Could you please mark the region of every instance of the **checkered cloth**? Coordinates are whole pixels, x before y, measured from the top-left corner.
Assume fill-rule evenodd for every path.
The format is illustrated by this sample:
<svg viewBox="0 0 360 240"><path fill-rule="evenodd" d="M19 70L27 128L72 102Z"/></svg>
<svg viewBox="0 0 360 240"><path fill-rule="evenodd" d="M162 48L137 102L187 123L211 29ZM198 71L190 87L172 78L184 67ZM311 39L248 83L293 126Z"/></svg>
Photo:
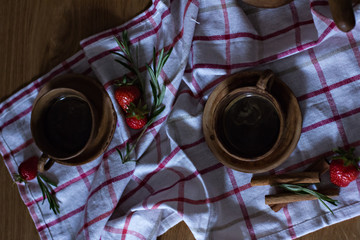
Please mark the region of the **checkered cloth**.
<svg viewBox="0 0 360 240"><path fill-rule="evenodd" d="M247 69L271 69L292 89L298 100L303 114L302 135L296 148L287 161L267 174L301 171L315 161L331 154L331 150L338 146L360 146L360 49L360 23L353 31L346 33L339 31L332 20L327 1L296 1L276 9L264 9L254 8L234 0L154 0L150 8L126 24L90 37L81 42L82 50L56 67L50 72L16 93L0 105L0 150L10 174L14 173L21 162L33 156L40 156L40 151L35 145L31 135L29 123L32 104L41 86L57 76L68 73L78 73L97 78L104 86L114 103L114 81L129 72L115 61L110 51L118 49L114 37L127 30L132 44L139 47L139 64L145 77L145 65L151 61L153 48L167 50L173 46L173 51L161 74L160 83L167 82L165 100L166 109L146 132L135 151L138 161L122 164L116 149L124 150L126 142L134 142L136 132L128 130L124 122L124 116L117 104L118 123L113 140L102 156L90 163L75 167L64 166L56 163L46 174L58 178L59 184L54 190L60 202L60 215L53 215L46 200L43 204L42 193L35 180L26 185L18 185L20 194L32 217L41 239L155 239L183 219L197 239L293 239L323 227L360 215L360 179L341 189L338 207L331 206L334 216L318 201L309 201L290 204L276 213L264 204L264 195L275 192L271 186L253 187L249 184L252 174L237 172L220 164L208 148L202 132L202 113L207 99L215 87L230 74ZM360 16L359 5L353 10ZM324 185L330 180L325 176Z"/></svg>

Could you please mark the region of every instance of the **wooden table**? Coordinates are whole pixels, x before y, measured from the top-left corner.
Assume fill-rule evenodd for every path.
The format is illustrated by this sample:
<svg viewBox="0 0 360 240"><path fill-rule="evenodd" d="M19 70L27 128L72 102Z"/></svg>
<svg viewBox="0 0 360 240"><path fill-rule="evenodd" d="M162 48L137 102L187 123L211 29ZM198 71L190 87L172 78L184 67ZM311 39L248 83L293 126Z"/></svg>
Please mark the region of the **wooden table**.
<svg viewBox="0 0 360 240"><path fill-rule="evenodd" d="M121 24L138 14L149 6L151 0L76 0L46 1L34 0L30 1L18 0L0 0L0 20L1 24L0 31L0 100L3 101L13 93L32 81L50 70L62 61L71 56L79 50L79 41L88 36ZM0 239L18 240L16 239L29 240L40 239L27 210L21 199L16 186L13 182L4 164L0 162ZM301 240L320 239L355 239L360 237L360 217L338 224L300 238ZM184 223L180 223L159 238L163 240L170 239L194 239L192 235Z"/></svg>

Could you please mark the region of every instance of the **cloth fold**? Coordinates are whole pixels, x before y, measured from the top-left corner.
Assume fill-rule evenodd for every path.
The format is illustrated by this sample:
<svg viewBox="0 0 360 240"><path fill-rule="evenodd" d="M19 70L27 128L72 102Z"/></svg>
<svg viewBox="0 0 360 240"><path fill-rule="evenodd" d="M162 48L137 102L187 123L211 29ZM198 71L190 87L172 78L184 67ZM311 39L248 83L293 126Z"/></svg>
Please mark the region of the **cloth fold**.
<svg viewBox="0 0 360 240"><path fill-rule="evenodd" d="M88 164L72 167L55 164L46 174L58 178L59 184L54 190L60 203L60 215L56 216L48 207L46 201L42 204L42 193L35 181L25 185L18 184L19 192L33 219L41 239L155 239L183 219L197 239L292 239L324 227L359 215L360 205L359 199L360 179L341 189L338 207L332 207L334 216L316 200L290 204L278 213L273 212L264 202L264 196L275 189L268 186L253 187L249 184L252 174L238 172L221 165L208 148L201 129L203 107L213 89L230 74L247 69L271 69L292 89L300 104L303 116L302 134L296 149L285 163L266 174L300 171L316 160L330 155L333 148L340 146L353 146L357 148L360 144L360 102L357 96L360 89L360 31L359 24L348 34L338 30L331 18L327 1L296 1L275 9L254 8L235 0L200 1L196 0L154 0L150 8L125 24L90 37L80 42L82 50L56 67L47 74L33 82L0 104L0 150L10 174L15 173L19 164L28 158L41 155L32 138L29 125L32 104L39 90L47 82L57 76L69 73L78 73L97 78L104 86L114 104L118 117L117 127L111 144L101 157ZM115 61L116 56L110 52L118 49L115 39L127 30L134 52L137 45L139 52L139 66L147 80L145 65L151 62L154 46L156 51L174 49L161 74L159 82L166 85L165 110L143 136L135 151L136 162L122 163L116 149L123 151L127 142L132 143L137 132L128 129L124 121L124 115L114 99L115 82L129 72ZM147 83L147 102L151 104L149 83ZM359 19L359 5L354 10Z"/></svg>

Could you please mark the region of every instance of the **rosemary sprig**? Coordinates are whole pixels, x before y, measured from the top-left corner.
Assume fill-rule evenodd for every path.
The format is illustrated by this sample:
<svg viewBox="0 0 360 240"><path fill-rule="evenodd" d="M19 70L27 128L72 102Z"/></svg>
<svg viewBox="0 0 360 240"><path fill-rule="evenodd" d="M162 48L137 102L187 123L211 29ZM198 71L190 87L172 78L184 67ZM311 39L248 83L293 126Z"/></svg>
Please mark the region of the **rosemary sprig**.
<svg viewBox="0 0 360 240"><path fill-rule="evenodd" d="M59 207L60 209L60 207L56 198L52 193L52 189L50 185L51 185L55 187L58 185L43 175L42 174L38 174L37 176L37 180L38 182L43 195L43 202L42 202L43 204L46 198L49 202L50 208L56 214L60 213Z"/></svg>
<svg viewBox="0 0 360 240"><path fill-rule="evenodd" d="M333 212L328 206L325 202L325 201L335 206L337 206L338 201L326 196L326 195L320 193L310 189L303 187L299 185L289 184L280 184L278 186L286 190L299 194L310 194L318 198L321 203L333 214L334 214Z"/></svg>
<svg viewBox="0 0 360 240"><path fill-rule="evenodd" d="M165 107L162 102L164 98L166 90L165 83L161 87L158 81L161 71L171 54L172 48L165 54L164 49L161 50L157 59L156 49L154 47L153 51L153 55L152 66L146 64L147 71L150 76L150 84L152 91L153 98L153 102L151 108L149 112L149 116L148 121L137 138L134 144L130 146L128 142L126 143L125 154L123 155L119 149L116 149L119 154L122 161L124 163L131 161L137 161L135 160L131 160L130 156L132 152L147 129L163 111ZM137 64L132 56L128 36L126 31L124 31L120 40L116 38L117 43L121 51L122 52L112 52L121 58L114 60L119 63L136 75L136 79L132 80L139 85L143 94L145 91L145 80L141 74ZM136 48L136 52L138 52L138 48Z"/></svg>

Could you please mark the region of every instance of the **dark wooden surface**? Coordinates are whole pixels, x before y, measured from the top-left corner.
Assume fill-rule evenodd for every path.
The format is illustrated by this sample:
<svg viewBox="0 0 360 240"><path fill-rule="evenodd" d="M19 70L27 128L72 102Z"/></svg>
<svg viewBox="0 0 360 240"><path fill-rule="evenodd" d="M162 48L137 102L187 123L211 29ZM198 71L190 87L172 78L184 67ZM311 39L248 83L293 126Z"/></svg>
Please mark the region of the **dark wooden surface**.
<svg viewBox="0 0 360 240"><path fill-rule="evenodd" d="M78 0L47 1L33 0L29 1L19 0L0 0L0 20L1 24L0 31L0 97L1 101L33 80L47 72L62 61L71 56L79 50L79 41L84 38L123 23L147 8L151 2L150 0ZM1 161L0 166L0 239L15 240L29 240L40 239L28 211L21 199L16 186L12 181L5 165ZM360 217L326 228L299 239L303 240L334 239L360 239ZM186 225L182 222L160 237L161 240L194 239Z"/></svg>

